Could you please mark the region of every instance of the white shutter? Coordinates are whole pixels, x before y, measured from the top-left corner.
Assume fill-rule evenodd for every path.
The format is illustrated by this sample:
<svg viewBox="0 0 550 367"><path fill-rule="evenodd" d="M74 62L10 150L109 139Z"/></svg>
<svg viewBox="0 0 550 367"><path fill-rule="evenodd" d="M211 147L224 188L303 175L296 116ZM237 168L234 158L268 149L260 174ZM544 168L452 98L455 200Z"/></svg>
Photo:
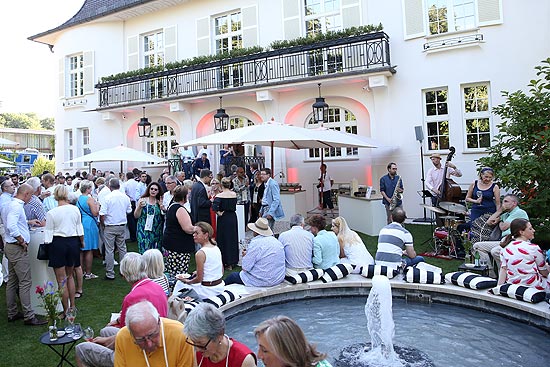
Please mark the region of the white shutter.
<svg viewBox="0 0 550 367"><path fill-rule="evenodd" d="M196 19L197 41L197 55L201 56L210 54L210 20L209 16L204 18Z"/></svg>
<svg viewBox="0 0 550 367"><path fill-rule="evenodd" d="M83 53L83 77L84 87L83 94L94 94L94 51L87 51Z"/></svg>
<svg viewBox="0 0 550 367"><path fill-rule="evenodd" d="M258 26L257 5L252 5L254 6L244 7L241 9L242 19L243 45L244 48L250 47L258 45Z"/></svg>
<svg viewBox="0 0 550 367"><path fill-rule="evenodd" d="M65 57L61 57L59 60L58 81L59 94L59 98L64 98L65 96L66 89L65 88Z"/></svg>
<svg viewBox="0 0 550 367"><path fill-rule="evenodd" d="M300 5L304 2L293 0L283 0L283 26L284 36L285 40L289 40L297 38L301 36L302 31L300 13Z"/></svg>
<svg viewBox="0 0 550 367"><path fill-rule="evenodd" d="M477 5L478 9L478 26L485 26L489 25L500 24L503 22L502 11L502 0L478 0Z"/></svg>
<svg viewBox="0 0 550 367"><path fill-rule="evenodd" d="M423 2L422 0L402 0L403 16L404 35L404 39L411 39L421 37L425 35L424 24L424 18L425 18Z"/></svg>
<svg viewBox="0 0 550 367"><path fill-rule="evenodd" d="M136 34L135 36L128 37L127 42L127 71L135 70L139 68L139 38Z"/></svg>
<svg viewBox="0 0 550 367"><path fill-rule="evenodd" d="M164 48L165 64L172 62L177 61L177 29L176 25L164 28L164 38L165 44Z"/></svg>
<svg viewBox="0 0 550 367"><path fill-rule="evenodd" d="M361 12L360 1L354 0L342 0L342 25L343 29L353 27L357 27L361 25Z"/></svg>

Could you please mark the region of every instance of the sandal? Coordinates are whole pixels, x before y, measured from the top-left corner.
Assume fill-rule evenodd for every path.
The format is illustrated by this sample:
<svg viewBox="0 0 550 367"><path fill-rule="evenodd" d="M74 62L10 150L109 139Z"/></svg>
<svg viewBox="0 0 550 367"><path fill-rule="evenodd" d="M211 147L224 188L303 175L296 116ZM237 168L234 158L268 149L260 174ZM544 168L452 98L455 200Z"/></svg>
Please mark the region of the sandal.
<svg viewBox="0 0 550 367"><path fill-rule="evenodd" d="M82 297L83 296L83 292L81 291L76 291L75 294L75 299L78 299Z"/></svg>

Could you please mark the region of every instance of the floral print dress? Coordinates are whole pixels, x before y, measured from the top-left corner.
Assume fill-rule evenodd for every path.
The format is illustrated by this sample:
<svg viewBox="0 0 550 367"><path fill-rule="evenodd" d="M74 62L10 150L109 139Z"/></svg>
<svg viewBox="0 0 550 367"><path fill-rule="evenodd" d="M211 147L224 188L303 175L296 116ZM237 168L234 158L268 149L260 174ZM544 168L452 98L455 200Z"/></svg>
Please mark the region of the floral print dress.
<svg viewBox="0 0 550 367"><path fill-rule="evenodd" d="M163 233L163 227L164 219L160 207L158 203L153 205L147 203L141 212L141 214L137 221L137 241L139 254L143 254L147 249L161 249ZM146 224L148 215L153 215L152 226L150 230L146 229Z"/></svg>

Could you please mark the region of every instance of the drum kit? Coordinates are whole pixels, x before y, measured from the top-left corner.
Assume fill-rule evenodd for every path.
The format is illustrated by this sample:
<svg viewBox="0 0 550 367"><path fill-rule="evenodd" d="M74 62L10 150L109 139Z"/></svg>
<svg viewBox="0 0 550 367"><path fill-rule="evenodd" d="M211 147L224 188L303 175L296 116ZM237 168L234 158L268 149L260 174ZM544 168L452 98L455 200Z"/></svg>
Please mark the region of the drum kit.
<svg viewBox="0 0 550 367"><path fill-rule="evenodd" d="M433 235L434 250L436 254L457 257L457 252L456 245L460 238L460 233L457 228L459 224L464 222L459 216L467 213L467 208L462 204L451 202L440 202L437 207L426 204L420 204L421 206L434 213L439 214L439 218L444 221L444 226L435 228Z"/></svg>

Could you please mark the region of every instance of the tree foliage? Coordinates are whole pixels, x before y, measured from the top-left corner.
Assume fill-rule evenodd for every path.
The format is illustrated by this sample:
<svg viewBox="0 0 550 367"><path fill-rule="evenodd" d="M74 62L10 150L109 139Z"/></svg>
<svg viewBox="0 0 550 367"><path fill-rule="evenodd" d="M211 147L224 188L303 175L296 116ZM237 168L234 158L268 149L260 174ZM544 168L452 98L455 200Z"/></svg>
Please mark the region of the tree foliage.
<svg viewBox="0 0 550 367"><path fill-rule="evenodd" d="M499 132L493 139L493 145L487 149L489 156L479 159L478 163L482 166L492 167L503 187L508 189L520 197L522 208L526 210L536 230L543 233L546 238L550 232L550 182L547 171L550 167L550 57L534 68L538 79L531 80L528 85L529 93L520 90L511 93L506 91L502 93L506 101L493 109L494 113L502 118L502 122L497 125Z"/></svg>
<svg viewBox="0 0 550 367"><path fill-rule="evenodd" d="M40 176L44 171L48 171L52 173L55 173L55 160L50 160L44 157L40 157L35 160L35 161L31 171L32 176Z"/></svg>
<svg viewBox="0 0 550 367"><path fill-rule="evenodd" d="M39 129L54 130L54 118L47 118L40 120L36 113L31 112L29 113L6 113L0 114L0 127L11 128L32 129L41 130Z"/></svg>
<svg viewBox="0 0 550 367"><path fill-rule="evenodd" d="M55 122L54 118L49 117L41 120L40 121L40 125L43 129L50 130L54 130L55 128Z"/></svg>

